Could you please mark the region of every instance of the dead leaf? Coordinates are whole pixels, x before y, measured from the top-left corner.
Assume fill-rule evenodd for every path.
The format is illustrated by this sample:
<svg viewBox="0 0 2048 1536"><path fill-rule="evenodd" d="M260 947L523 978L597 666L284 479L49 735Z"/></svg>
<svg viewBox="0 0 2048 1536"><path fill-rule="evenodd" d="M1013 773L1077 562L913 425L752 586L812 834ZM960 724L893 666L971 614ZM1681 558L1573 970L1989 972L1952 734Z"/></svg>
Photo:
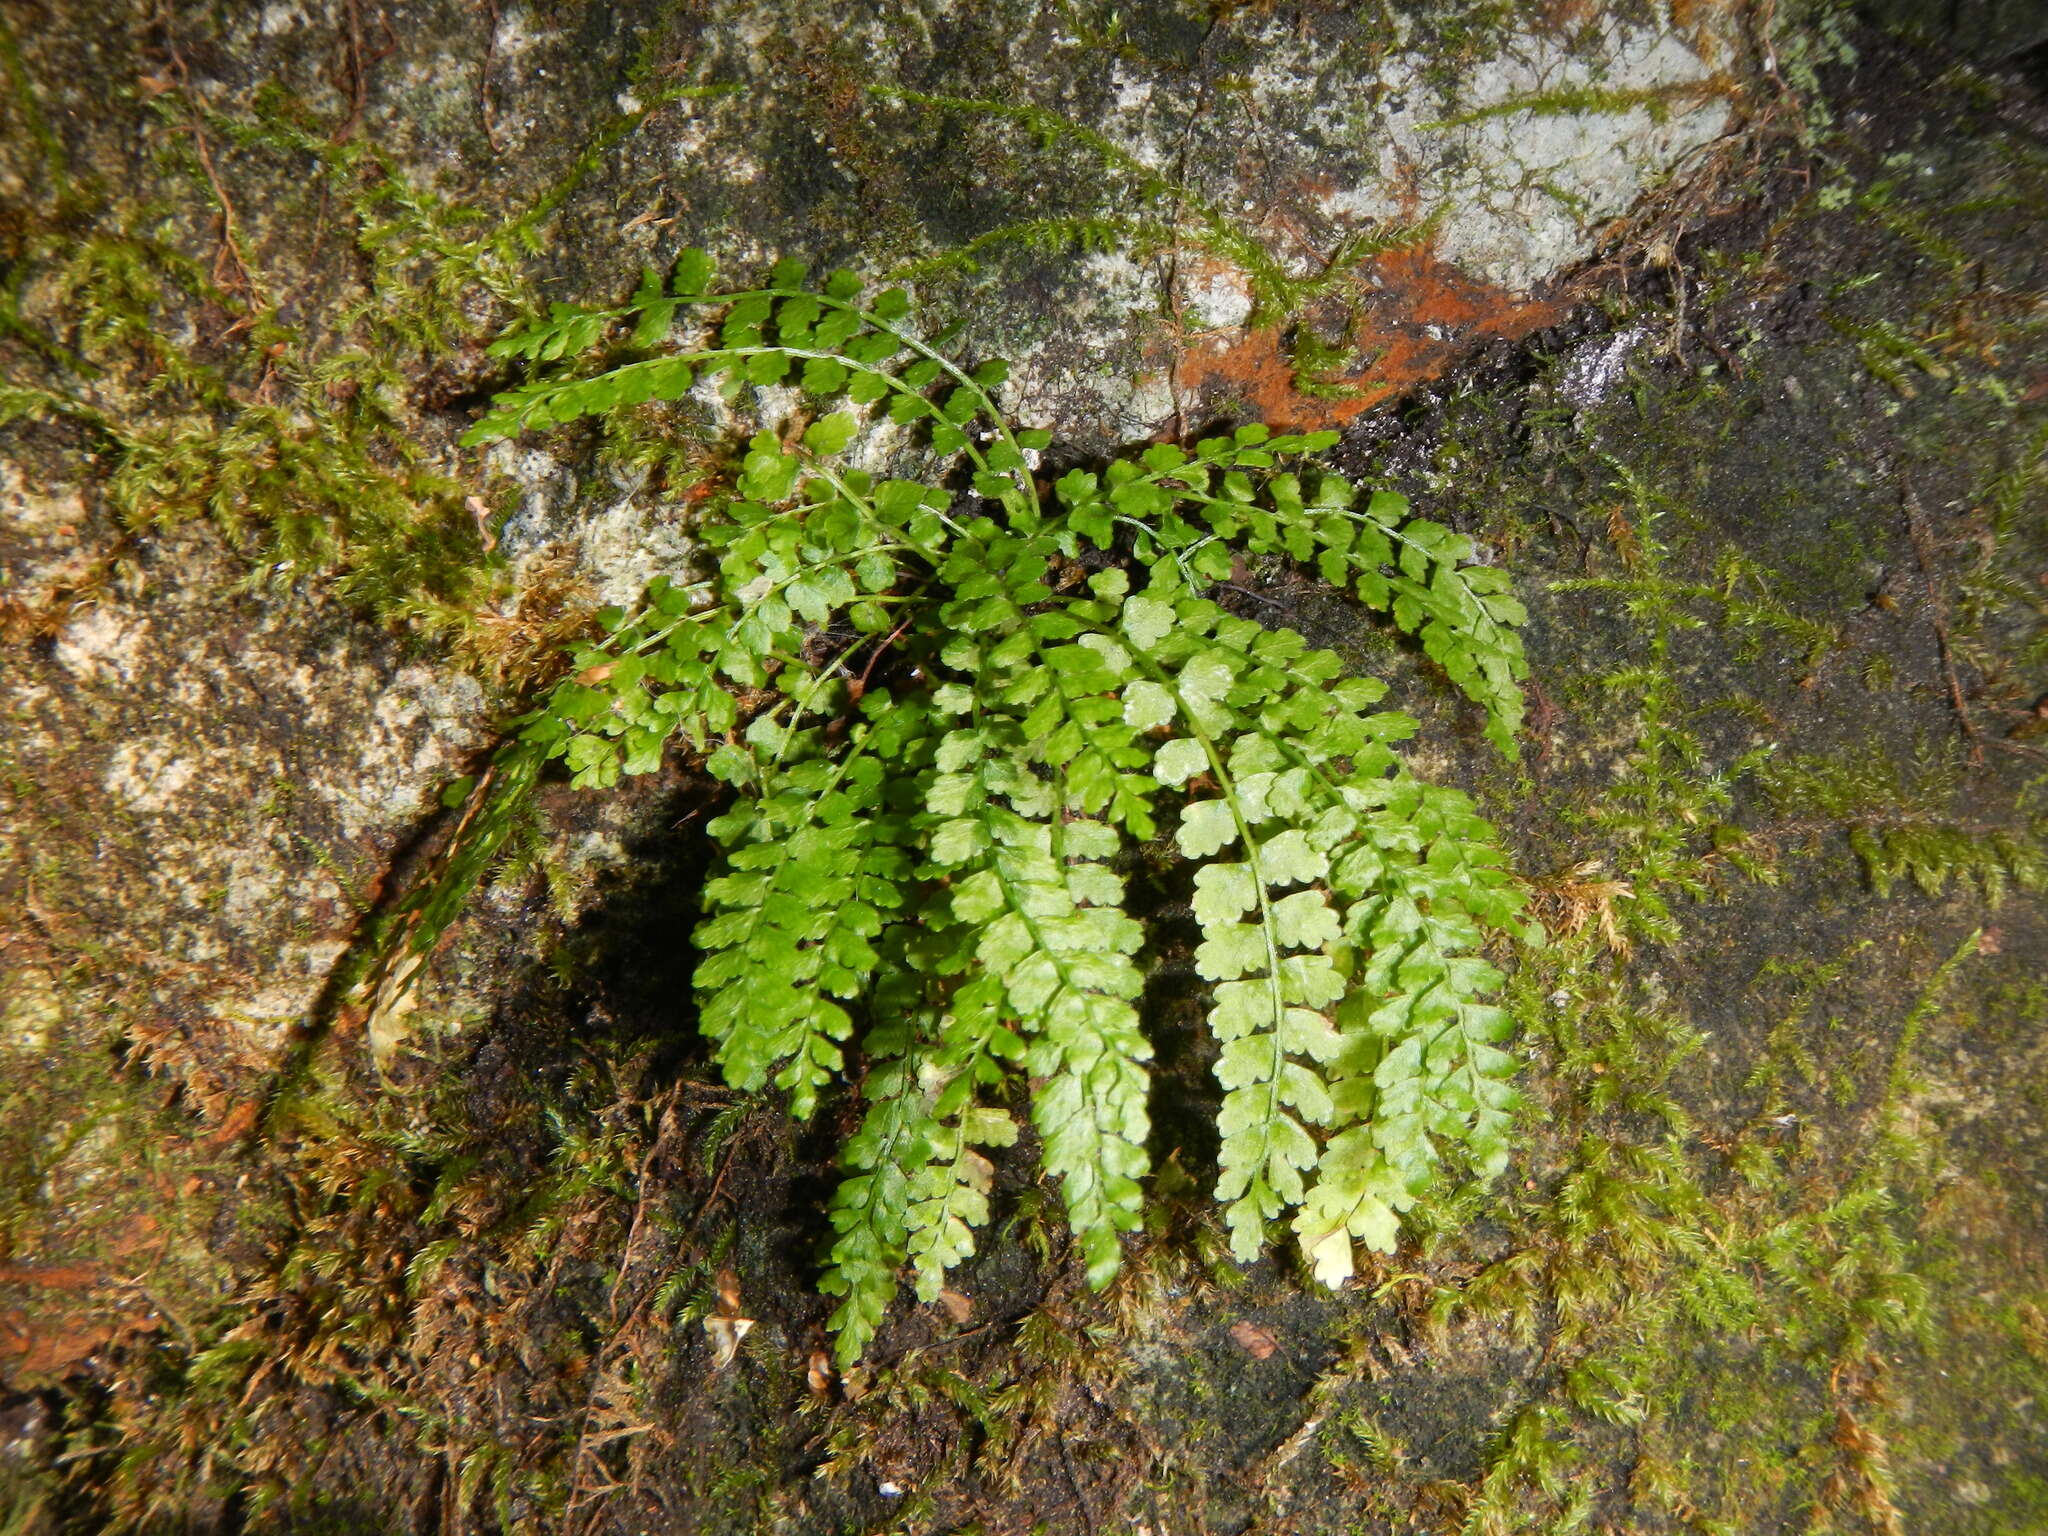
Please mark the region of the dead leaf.
<svg viewBox="0 0 2048 1536"><path fill-rule="evenodd" d="M938 1303L956 1325L965 1326L972 1320L973 1306L971 1300L960 1292L946 1288L939 1291L937 1299Z"/></svg>
<svg viewBox="0 0 2048 1536"><path fill-rule="evenodd" d="M703 1319L703 1326L712 1340L714 1351L713 1372L723 1371L732 1363L744 1338L755 1325L755 1320L741 1316L739 1282L735 1271L728 1267L720 1270L716 1277L717 1304L715 1312Z"/></svg>
<svg viewBox="0 0 2048 1536"><path fill-rule="evenodd" d="M703 1318L703 1326L711 1339L714 1351L713 1372L722 1371L731 1365L745 1336L755 1325L755 1321L747 1318L712 1315Z"/></svg>
<svg viewBox="0 0 2048 1536"><path fill-rule="evenodd" d="M1237 1344L1256 1359L1263 1360L1272 1356L1279 1348L1279 1342L1272 1333L1260 1326L1249 1321L1239 1321L1229 1330L1230 1336Z"/></svg>
<svg viewBox="0 0 2048 1536"><path fill-rule="evenodd" d="M254 1100L245 1100L235 1105L225 1117L217 1129L206 1138L208 1146L223 1147L240 1140L259 1123L261 1112L261 1104Z"/></svg>
<svg viewBox="0 0 2048 1536"><path fill-rule="evenodd" d="M425 966L428 956L406 952L395 959L377 987L370 1003L368 1033L374 1063L380 1072L388 1069L400 1048L411 1038L412 1030L405 1021L417 1006L417 1000L409 988L413 980Z"/></svg>
<svg viewBox="0 0 2048 1536"><path fill-rule="evenodd" d="M479 496L472 494L466 498L465 504L475 523L484 553L489 554L498 546L498 536L488 525L492 510Z"/></svg>

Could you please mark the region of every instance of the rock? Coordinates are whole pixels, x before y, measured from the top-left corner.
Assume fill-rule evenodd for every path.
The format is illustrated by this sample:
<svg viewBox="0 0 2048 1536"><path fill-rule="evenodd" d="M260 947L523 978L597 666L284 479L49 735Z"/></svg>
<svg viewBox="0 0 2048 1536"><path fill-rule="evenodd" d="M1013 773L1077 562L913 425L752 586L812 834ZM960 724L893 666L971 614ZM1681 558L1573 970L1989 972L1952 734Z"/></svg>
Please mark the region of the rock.
<svg viewBox="0 0 2048 1536"><path fill-rule="evenodd" d="M2041 1246L2040 913L2024 885L2037 626L2028 602L2041 354L2038 163L1875 37L1809 202L1767 60L1841 61L1834 24L1758 38L1753 8L1142 6L309 0L260 6L55 8L32 29L0 17L0 259L12 286L0 364L0 1373L0 1486L76 1527L784 1529L1397 1528L1638 1519L1764 1530L1847 1511L1955 1532L2038 1525ZM676 765L609 799L549 787L403 1016L366 1021L350 991L371 927L443 846L442 785L479 767L505 716L603 605L692 566L691 507L739 421L702 393L610 443L577 426L474 452L457 439L514 369L483 348L515 311L615 300L694 243L742 277L787 254L905 284L962 355L1014 361L1006 400L1072 459L1225 419L1349 427L1341 465L1472 534L1530 604L1536 673L1524 766L1494 767L1425 665L1299 572L1247 570L1237 592L1390 679L1423 728L1416 761L1495 808L1559 937L1516 993L1530 1109L1507 1177L1422 1209L1399 1260L1335 1297L1221 1259L1208 1214L1214 1083L1183 954L1156 957L1156 1204L1117 1290L1091 1298L1066 1264L1056 1200L996 1165L997 1223L948 1310L900 1307L858 1372L820 1371L819 1208L851 1089L805 1130L720 1086L687 1022L708 787ZM750 1340L707 1378L700 1337L721 1273L745 1277ZM1747 187L1691 181L1739 147L1772 168ZM1639 246L1657 257L1634 277L1588 260ZM881 471L913 447L880 433L862 449ZM765 401L772 429L799 424L788 390ZM1702 227L1689 196L1746 208Z"/></svg>

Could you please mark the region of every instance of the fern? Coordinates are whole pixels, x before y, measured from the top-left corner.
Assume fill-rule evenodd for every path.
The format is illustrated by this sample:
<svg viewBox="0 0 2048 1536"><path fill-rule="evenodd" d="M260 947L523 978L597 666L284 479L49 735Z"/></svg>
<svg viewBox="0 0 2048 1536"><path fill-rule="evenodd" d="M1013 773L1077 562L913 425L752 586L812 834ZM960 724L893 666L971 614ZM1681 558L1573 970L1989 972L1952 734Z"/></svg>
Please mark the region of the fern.
<svg viewBox="0 0 2048 1536"><path fill-rule="evenodd" d="M533 369L468 434L474 443L713 388L737 405L753 387L794 383L807 404L778 431L761 430L695 530L716 569L694 586L657 581L515 726L502 775L517 795L549 758L592 788L654 769L676 737L733 791L710 831L721 853L696 934L699 1020L732 1087L780 1087L801 1119L840 1078L856 1078L866 1109L843 1154L824 1281L843 1363L860 1357L907 1271L930 1300L988 1219L993 1149L1015 1141L1023 1102L1091 1284L1108 1284L1143 1213L1150 1048L1138 1009L1146 931L1127 911L1120 860L1167 825L1192 874L1221 1096L1218 1196L1239 1258L1256 1258L1284 1220L1326 1284L1352 1273L1354 1243L1391 1250L1401 1213L1446 1169L1498 1172L1514 1106L1506 1014L1486 1001L1501 977L1479 954L1489 931L1532 934L1494 835L1463 795L1415 780L1395 754L1414 722L1377 706L1384 690L1292 632L1235 616L1206 595L1243 552L1301 561L1395 621L1485 714L1487 735L1511 759L1521 712L1521 606L1463 538L1381 492L1362 502L1342 478L1287 467L1335 434L1276 436L1255 425L1038 483L1031 458L1050 438L1013 427L997 403L1001 364L966 370L907 327L908 299L836 272L815 290L786 262L757 290L714 294L708 261L688 252L667 283L651 276L616 310L561 307L492 349ZM879 478L845 461L864 429L882 419L918 428L934 465L927 479ZM404 976L415 972L483 862L469 852L412 903ZM508 816L494 799L472 821L490 835Z"/></svg>

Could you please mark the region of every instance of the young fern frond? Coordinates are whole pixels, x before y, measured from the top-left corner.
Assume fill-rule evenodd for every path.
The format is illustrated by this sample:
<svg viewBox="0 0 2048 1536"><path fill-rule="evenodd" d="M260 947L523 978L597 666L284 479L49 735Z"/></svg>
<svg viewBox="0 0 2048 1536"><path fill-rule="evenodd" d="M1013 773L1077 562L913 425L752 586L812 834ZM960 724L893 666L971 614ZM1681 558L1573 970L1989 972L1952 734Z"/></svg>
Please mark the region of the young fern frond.
<svg viewBox="0 0 2048 1536"><path fill-rule="evenodd" d="M864 1090L870 1106L860 1129L841 1152L848 1174L835 1193L828 1215L838 1235L827 1258L820 1290L844 1298L830 1320L841 1365L857 1361L897 1290L897 1275L908 1264L920 1300L935 1300L948 1270L973 1254L975 1228L986 1224L993 1167L978 1148L1012 1145L1018 1129L1007 1112L987 1102L1021 1052L1021 1042L1003 1021L1000 984L985 975L955 990L943 1010L926 1003L935 971L958 973L965 958L962 929L948 927L941 913L932 927L913 936L907 925L892 931L898 965L884 975L875 992L877 1024L863 1042L870 1067Z"/></svg>
<svg viewBox="0 0 2048 1536"><path fill-rule="evenodd" d="M1385 690L1293 632L1235 616L1204 595L1242 552L1295 559L1394 619L1487 715L1487 735L1511 758L1521 710L1520 606L1464 538L1382 492L1358 507L1347 482L1284 467L1335 442L1334 433L1276 437L1259 425L1067 474L1043 494L1031 462L1048 435L1014 428L998 405L999 363L966 370L908 329L900 291L862 302L858 280L837 272L815 291L786 263L762 287L717 295L701 254L615 310L556 309L492 350L546 372L504 393L469 435L478 442L712 387L737 404L749 387L793 383L812 407L756 436L693 530L715 570L691 586L656 581L516 727L504 779L523 795L542 761L559 757L579 786L653 770L676 737L731 789L732 805L709 826L721 854L697 930L699 1019L729 1084L786 1089L800 1118L842 1077L858 1080L866 1111L844 1148L824 1280L842 1364L862 1355L906 1272L931 1300L989 1217L993 1149L1019 1137L1008 1104L1027 1101L1042 1168L1056 1177L1089 1283L1107 1285L1141 1216L1150 1131L1142 924L1128 912L1118 861L1168 824L1192 877L1221 1087L1218 1196L1239 1258L1254 1259L1285 1220L1323 1281L1349 1276L1354 1242L1391 1249L1401 1213L1449 1166L1491 1177L1505 1160L1513 1101L1508 1017L1486 1001L1501 976L1479 953L1489 932L1533 934L1491 831L1463 795L1414 780L1394 753L1414 721L1375 707ZM878 478L843 462L867 422L910 423L957 480ZM478 860L463 854L421 903L405 942L415 970L451 917ZM487 796L469 818L489 836L510 812ZM568 373L573 358L622 346L600 372ZM665 351L686 317L708 307L714 318Z"/></svg>
<svg viewBox="0 0 2048 1536"><path fill-rule="evenodd" d="M1142 929L1121 910L1122 880L1101 862L1116 852L1120 841L1105 824L1066 816L1058 782L1040 779L1002 749L1015 731L987 725L952 732L941 747L941 761L960 768L935 777L930 800L932 870L950 882L950 914L975 933L974 963L1001 988L1001 1008L1025 1042L1025 1067L1043 1086L1034 1094L1033 1113L1047 1170L1059 1177L1070 1220L1094 1284L1104 1284L1118 1266L1118 1233L1137 1229L1142 1216L1139 1180L1147 1170L1147 1043L1133 1003L1144 983L1132 957L1143 941Z"/></svg>
<svg viewBox="0 0 2048 1536"><path fill-rule="evenodd" d="M1402 777L1351 786L1355 798L1372 806L1363 837L1338 856L1331 880L1337 892L1350 900L1345 937L1367 962L1337 1015L1346 1045L1335 1064L1333 1132L1315 1191L1295 1220L1296 1235L1320 1277L1332 1284L1351 1273L1351 1239L1386 1252L1394 1247L1397 1218L1431 1182L1449 1147L1483 1179L1497 1175L1509 1155L1507 1135L1518 1099L1510 1083L1515 1059L1499 1046L1513 1031L1509 1015L1482 1000L1500 984L1500 974L1477 954L1485 925L1515 932L1522 900L1486 827L1462 794Z"/></svg>
<svg viewBox="0 0 2048 1536"><path fill-rule="evenodd" d="M846 1173L834 1195L827 1215L836 1233L819 1286L825 1294L843 1298L828 1320L842 1364L857 1360L878 1328L897 1289L897 1277L908 1255L913 1187L938 1154L943 1139L918 1071L917 1043L921 1028L934 1028L935 1019L899 1017L878 1025L863 1042L869 1066L864 1092L870 1104L860 1126L840 1152Z"/></svg>

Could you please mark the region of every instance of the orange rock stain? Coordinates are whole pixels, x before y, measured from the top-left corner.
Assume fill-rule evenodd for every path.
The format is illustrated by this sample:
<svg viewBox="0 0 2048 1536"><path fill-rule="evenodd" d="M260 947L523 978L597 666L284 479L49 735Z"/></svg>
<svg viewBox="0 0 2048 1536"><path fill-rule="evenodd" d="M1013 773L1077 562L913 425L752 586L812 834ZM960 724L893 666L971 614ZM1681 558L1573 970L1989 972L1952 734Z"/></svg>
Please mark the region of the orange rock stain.
<svg viewBox="0 0 2048 1536"><path fill-rule="evenodd" d="M1365 363L1344 381L1355 392L1331 399L1300 392L1278 327L1218 332L1196 338L1181 354L1176 377L1183 391L1200 394L1213 409L1233 400L1274 427L1300 431L1341 425L1386 399L1433 380L1483 342L1495 339L1517 340L1561 318L1564 306L1552 300L1519 296L1473 278L1438 257L1424 244L1380 256L1371 269L1377 285L1363 289L1354 316L1352 337Z"/></svg>

